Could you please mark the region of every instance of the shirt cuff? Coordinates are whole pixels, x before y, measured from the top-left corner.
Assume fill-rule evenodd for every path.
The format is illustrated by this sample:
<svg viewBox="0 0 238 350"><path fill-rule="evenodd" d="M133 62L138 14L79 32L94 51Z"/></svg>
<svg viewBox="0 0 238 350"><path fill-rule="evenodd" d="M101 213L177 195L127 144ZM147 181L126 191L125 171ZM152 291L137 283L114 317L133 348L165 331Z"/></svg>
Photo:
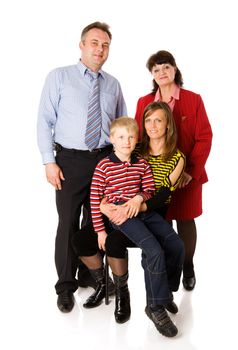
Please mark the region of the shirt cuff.
<svg viewBox="0 0 238 350"><path fill-rule="evenodd" d="M56 163L54 154L53 152L49 152L47 153L43 153L42 156L42 160L44 165L50 163Z"/></svg>

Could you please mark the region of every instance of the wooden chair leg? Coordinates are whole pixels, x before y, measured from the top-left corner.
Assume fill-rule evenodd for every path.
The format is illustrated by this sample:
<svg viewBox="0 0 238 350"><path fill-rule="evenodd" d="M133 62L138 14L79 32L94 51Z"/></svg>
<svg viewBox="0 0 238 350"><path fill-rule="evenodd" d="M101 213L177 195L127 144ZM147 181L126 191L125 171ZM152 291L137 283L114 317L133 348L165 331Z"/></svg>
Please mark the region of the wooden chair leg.
<svg viewBox="0 0 238 350"><path fill-rule="evenodd" d="M109 294L108 290L109 278L109 268L106 254L105 257L105 285L106 283L105 289L106 287L105 292L105 304L108 305L109 303Z"/></svg>

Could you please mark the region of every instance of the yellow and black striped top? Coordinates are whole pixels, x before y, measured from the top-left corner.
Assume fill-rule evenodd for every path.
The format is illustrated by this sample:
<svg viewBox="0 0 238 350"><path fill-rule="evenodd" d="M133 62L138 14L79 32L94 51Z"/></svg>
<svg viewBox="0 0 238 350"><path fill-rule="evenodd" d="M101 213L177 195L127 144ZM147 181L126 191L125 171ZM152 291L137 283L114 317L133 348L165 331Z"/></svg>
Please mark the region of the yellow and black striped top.
<svg viewBox="0 0 238 350"><path fill-rule="evenodd" d="M151 167L152 172L155 183L156 192L158 192L161 187L165 187L169 188L171 192L175 190L179 184L182 174L182 172L180 176L174 185L172 186L171 182L169 177L170 175L176 167L181 157L185 160L185 157L182 152L180 152L177 148L177 150L172 157L168 160L164 161L160 155L156 156L152 156L151 154L147 160ZM171 197L170 195L170 197L167 201L167 203L170 201Z"/></svg>

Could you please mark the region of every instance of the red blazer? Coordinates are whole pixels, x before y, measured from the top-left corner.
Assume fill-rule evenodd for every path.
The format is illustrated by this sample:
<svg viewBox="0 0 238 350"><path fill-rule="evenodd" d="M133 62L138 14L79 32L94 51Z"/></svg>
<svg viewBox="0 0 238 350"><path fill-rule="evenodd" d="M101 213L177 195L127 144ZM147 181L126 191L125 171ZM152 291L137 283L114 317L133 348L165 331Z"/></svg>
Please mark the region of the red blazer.
<svg viewBox="0 0 238 350"><path fill-rule="evenodd" d="M211 149L212 139L212 131L201 96L195 93L181 88L180 93L179 100L176 100L173 112L178 134L178 148L186 155L186 172L199 182L204 183L208 181L207 175L205 169L205 164ZM142 118L145 107L150 103L154 101L155 94L151 93L138 100L135 118L139 125L141 132L142 130Z"/></svg>

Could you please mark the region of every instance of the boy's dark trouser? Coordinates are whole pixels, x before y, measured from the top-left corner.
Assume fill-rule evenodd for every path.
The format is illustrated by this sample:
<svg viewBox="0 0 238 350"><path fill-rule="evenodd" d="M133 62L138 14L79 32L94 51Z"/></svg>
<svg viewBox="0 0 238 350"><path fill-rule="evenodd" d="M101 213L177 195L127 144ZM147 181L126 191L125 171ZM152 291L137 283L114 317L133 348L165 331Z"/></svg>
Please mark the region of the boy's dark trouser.
<svg viewBox="0 0 238 350"><path fill-rule="evenodd" d="M75 291L78 287L75 277L77 266L77 257L72 248L71 243L72 237L75 232L78 231L81 211L83 205L90 214L89 196L90 186L93 173L98 162L109 154L111 150L106 147L104 151L98 152L81 151L73 152L75 151L62 150L57 153L56 161L64 175L65 179L62 183L62 190L56 191L56 202L59 220L55 244L55 262L58 276L58 280L55 286L56 292L58 294L65 290ZM88 215L87 222L91 222L91 215Z"/></svg>
<svg viewBox="0 0 238 350"><path fill-rule="evenodd" d="M176 291L179 286L184 257L184 248L183 243L169 223L164 220L160 215L154 212L147 213L140 213L137 217L127 220L126 222L119 226L112 224L114 228L121 231L140 248L142 249L142 266L144 270L146 290L147 300L148 305L167 305L171 300L171 291Z"/></svg>

